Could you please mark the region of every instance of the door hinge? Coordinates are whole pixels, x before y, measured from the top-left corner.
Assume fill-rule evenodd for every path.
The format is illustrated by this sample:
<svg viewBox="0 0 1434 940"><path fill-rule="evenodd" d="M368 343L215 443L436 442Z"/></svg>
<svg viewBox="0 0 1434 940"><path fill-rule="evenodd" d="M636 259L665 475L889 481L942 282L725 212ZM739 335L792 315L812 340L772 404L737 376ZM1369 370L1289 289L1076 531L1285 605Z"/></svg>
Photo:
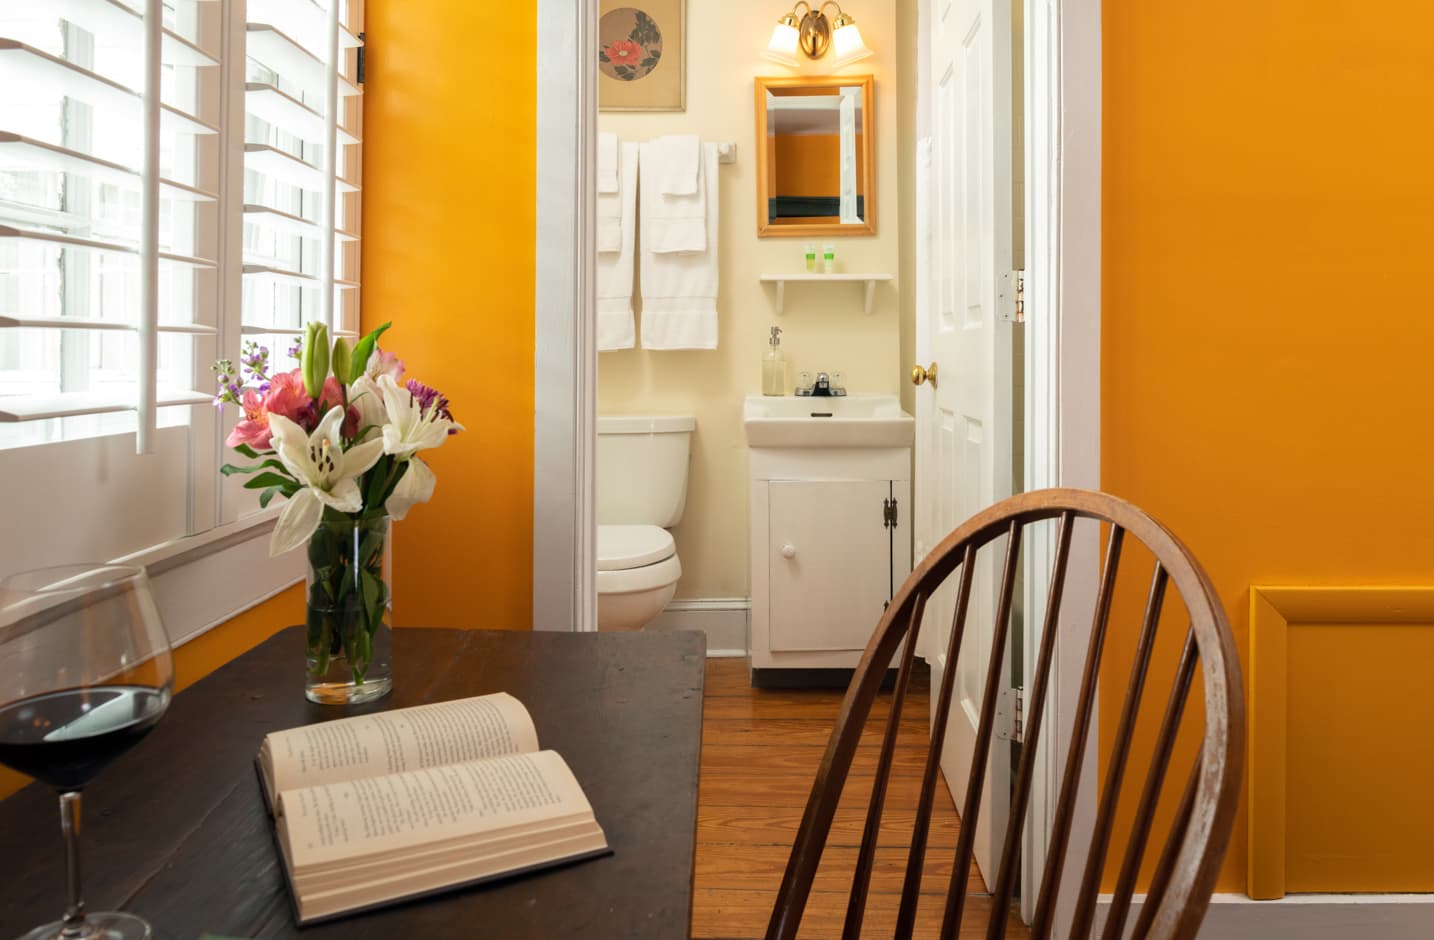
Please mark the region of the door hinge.
<svg viewBox="0 0 1434 940"><path fill-rule="evenodd" d="M883 499L883 528L896 528L898 525L898 507L896 498L891 498L887 499Z"/></svg>
<svg viewBox="0 0 1434 940"><path fill-rule="evenodd" d="M1000 319L1008 322L1025 323L1024 270L1010 270L1001 275L998 293L998 304L1000 312Z"/></svg>
<svg viewBox="0 0 1434 940"><path fill-rule="evenodd" d="M357 84L363 84L365 80L366 50L365 47L365 33L361 32L356 36L361 44L357 47L356 54L355 79Z"/></svg>
<svg viewBox="0 0 1434 940"><path fill-rule="evenodd" d="M1023 688L1007 688L999 693L996 711L995 728L996 737L1000 740L1008 740L1020 743L1024 742L1023 723Z"/></svg>

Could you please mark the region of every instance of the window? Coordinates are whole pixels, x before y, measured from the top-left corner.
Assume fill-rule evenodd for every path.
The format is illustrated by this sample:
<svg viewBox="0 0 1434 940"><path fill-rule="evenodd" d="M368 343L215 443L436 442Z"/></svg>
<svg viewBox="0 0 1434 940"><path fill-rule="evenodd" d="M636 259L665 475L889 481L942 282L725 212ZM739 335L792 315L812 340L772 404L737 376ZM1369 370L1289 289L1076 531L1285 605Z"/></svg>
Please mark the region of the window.
<svg viewBox="0 0 1434 940"><path fill-rule="evenodd" d="M344 0L46 0L0 7L0 483L4 484L7 539L0 539L0 572L85 560L106 560L169 547L171 554L207 532L237 529L267 516L237 481L221 482L222 439L238 416L211 408L214 358L239 359L246 341L270 347L276 369L293 367L287 351L307 320L324 320L341 336L358 328L359 14ZM147 43L159 49L158 96L147 96ZM148 240L146 200L158 205Z"/></svg>

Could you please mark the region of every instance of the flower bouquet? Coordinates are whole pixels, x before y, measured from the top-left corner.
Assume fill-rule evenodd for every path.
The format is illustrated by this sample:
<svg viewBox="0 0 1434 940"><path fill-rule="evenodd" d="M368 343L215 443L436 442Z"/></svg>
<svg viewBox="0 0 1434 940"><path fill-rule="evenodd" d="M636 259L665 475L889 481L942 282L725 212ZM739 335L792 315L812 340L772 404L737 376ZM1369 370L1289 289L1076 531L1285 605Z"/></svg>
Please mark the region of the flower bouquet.
<svg viewBox="0 0 1434 940"><path fill-rule="evenodd" d="M261 507L280 494L288 500L271 534L270 553L275 556L307 543L307 697L319 703L352 703L376 699L391 690L389 524L432 496L436 478L417 452L438 446L463 427L452 420L446 397L416 380L403 381L404 363L376 345L390 324L382 325L351 346L343 337L330 342L325 325L311 322L291 354L300 360L300 368L271 375L269 349L248 342L237 370L229 359L214 364L220 385L215 405L239 404L244 414L225 442L251 464L224 464L222 474L248 476L243 487L259 491Z"/></svg>

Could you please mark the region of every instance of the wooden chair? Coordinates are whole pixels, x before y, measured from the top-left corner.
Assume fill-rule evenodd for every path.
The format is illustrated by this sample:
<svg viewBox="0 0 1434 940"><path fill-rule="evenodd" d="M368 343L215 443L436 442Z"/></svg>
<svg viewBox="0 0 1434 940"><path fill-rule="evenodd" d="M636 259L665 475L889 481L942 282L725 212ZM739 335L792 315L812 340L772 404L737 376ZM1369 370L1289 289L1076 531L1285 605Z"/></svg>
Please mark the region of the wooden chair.
<svg viewBox="0 0 1434 940"><path fill-rule="evenodd" d="M971 518L946 538L910 576L887 608L852 678L809 797L769 924L767 938L795 938L864 723L899 645L905 640L848 902L843 938L860 935L898 727L926 601L949 576L960 574L949 646L933 718L932 742L943 741L978 549L1007 536L995 628L970 777L940 936L952 939L960 930L987 757L992 738L1022 533L1026 526L1042 520L1058 519L1055 561L1033 687L1027 690L1026 738L1013 789L986 937L1003 938L1018 872L1018 858L1053 656L1075 520L1090 519L1109 527L1082 683L1031 929L1032 938L1048 938L1071 832L1080 767L1087 746L1102 649L1105 643L1123 542L1132 537L1145 544L1156 560L1115 743L1105 770L1091 845L1085 859L1070 937L1089 937L1139 706L1146 683L1166 588L1173 582L1189 612L1189 627L1123 857L1103 938L1124 937L1134 889L1197 664L1203 677L1205 714L1203 742L1134 928L1133 937L1194 938L1208 905L1233 825L1244 754L1244 698L1235 643L1215 591L1201 567L1175 536L1135 506L1102 493L1057 488L1012 497ZM894 936L912 936L939 765L939 745L928 747Z"/></svg>

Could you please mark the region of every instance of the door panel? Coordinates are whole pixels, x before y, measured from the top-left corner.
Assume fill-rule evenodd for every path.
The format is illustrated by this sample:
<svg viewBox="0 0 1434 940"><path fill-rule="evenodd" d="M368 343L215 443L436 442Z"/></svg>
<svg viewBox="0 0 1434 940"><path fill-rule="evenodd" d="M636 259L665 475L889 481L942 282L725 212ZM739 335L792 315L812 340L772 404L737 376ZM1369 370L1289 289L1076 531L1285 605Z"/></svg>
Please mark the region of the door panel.
<svg viewBox="0 0 1434 940"><path fill-rule="evenodd" d="M775 651L828 650L861 650L866 646L889 600L892 580L892 535L882 522L883 501L889 498L891 484L886 481L834 482L773 482L769 484L769 563L771 648ZM905 531L899 531L895 538L905 543ZM905 579L905 571L896 574L897 581Z"/></svg>
<svg viewBox="0 0 1434 940"><path fill-rule="evenodd" d="M1012 267L1011 35L1010 0L936 0L930 35L932 152L930 189L934 207L931 220L929 264L917 275L929 286L930 308L918 311L918 346L938 367L938 381L917 391L917 469L920 494L918 544L929 551L960 522L1011 493L1012 375L1011 325L998 317L997 291L1001 275ZM1001 544L985 550L973 575L973 592L954 682L953 703L942 748L942 768L959 809L965 797L992 642ZM993 836L1005 827L1010 781L1009 748L991 747L983 785L983 807L976 825L976 859L988 885L993 883L999 849ZM954 578L928 608L927 625L935 641L925 648L933 662L934 676L945 671L955 586Z"/></svg>

